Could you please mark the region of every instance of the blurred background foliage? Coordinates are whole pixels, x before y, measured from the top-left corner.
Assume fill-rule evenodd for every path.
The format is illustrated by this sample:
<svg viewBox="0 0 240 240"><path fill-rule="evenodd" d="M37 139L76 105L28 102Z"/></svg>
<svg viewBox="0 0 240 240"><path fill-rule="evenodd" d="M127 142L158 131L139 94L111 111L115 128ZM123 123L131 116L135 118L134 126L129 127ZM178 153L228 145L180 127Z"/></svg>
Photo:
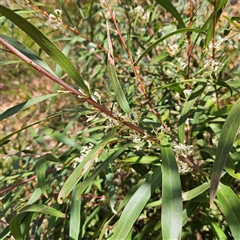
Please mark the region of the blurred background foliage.
<svg viewBox="0 0 240 240"><path fill-rule="evenodd" d="M120 32L135 63L139 78L134 71L122 42L119 37L107 8L102 1L5 1L0 4L13 10L39 29L64 52L90 86L91 92L100 98L98 102L116 114L120 121L125 117L117 103L115 94L107 69L107 53L108 47L106 20L110 23L110 31L117 75L132 111L132 122L148 133L161 140L164 136L168 139L177 159L183 202L181 235L181 239L236 239L240 218L232 219L226 216L220 193L229 193L236 206L227 208L233 211L239 208L240 135L238 130L221 181L220 192L211 209L209 207L209 182L215 159L221 133L225 122L240 96L240 71L239 58L240 50L239 2L233 5L226 1L223 8L217 10L217 16L214 23L214 1L193 1L192 12L190 6L191 1L171 1L183 22L164 5L164 1L109 1L109 6L114 12ZM1 121L1 137L12 136L2 142L0 166L1 212L1 239L9 239L13 236L18 239L168 239L164 233L162 207L163 189L167 186L161 176L164 172L162 153L164 146L145 138L119 123L116 130L111 130L117 123L103 114L97 114L96 109L70 94L65 93L34 105L29 108ZM1 112L30 99L56 92L61 88L1 46ZM9 36L31 49L47 63L58 77L78 89L77 85L62 70L30 37L1 14L0 18L1 34ZM65 184L82 162L89 157L89 165L80 168L77 177L81 178L78 184L73 181L67 189ZM191 169L181 159L184 155L202 169L203 175ZM186 153L178 153L175 147L179 145L181 136L184 136L184 145L193 147ZM201 31L178 33L174 33L182 28L181 24ZM122 209L132 209L139 213L134 220ZM150 49L149 47L163 37L172 33L171 37L161 41ZM148 182L151 193L145 192L144 185ZM224 186L229 186L233 192L229 192ZM216 23L216 31L211 31ZM63 10L60 15L56 9ZM182 126L184 134L179 133ZM215 1L221 5L224 1ZM82 174L81 169L88 169ZM137 198L138 193L143 197Z"/></svg>

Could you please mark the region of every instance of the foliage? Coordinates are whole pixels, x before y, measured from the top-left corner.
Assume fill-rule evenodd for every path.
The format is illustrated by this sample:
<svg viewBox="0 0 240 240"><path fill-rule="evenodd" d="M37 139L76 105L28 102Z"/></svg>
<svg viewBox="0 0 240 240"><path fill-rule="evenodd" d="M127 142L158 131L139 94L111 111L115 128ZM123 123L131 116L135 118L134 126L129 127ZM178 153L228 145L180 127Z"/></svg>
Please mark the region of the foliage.
<svg viewBox="0 0 240 240"><path fill-rule="evenodd" d="M236 62L240 53L239 34L239 16L230 16L232 7L224 0L203 2L158 0L154 1L134 1L102 1L70 2L59 0L59 6L51 7L44 3L26 1L26 5L0 5L2 57L1 62L3 72L8 75L2 75L2 86L11 90L6 95L17 98L19 90L25 92L25 101L7 107L0 116L3 126L1 175L1 239L8 239L11 235L16 239L225 239L240 239L240 203L239 199L240 159L240 65ZM33 73L27 72L25 63L35 68L34 73L47 77L55 83L49 92L36 96L30 92L34 89ZM19 88L14 91L14 71L18 71ZM47 83L39 92L49 89ZM14 125L9 124L15 117L16 121Z"/></svg>

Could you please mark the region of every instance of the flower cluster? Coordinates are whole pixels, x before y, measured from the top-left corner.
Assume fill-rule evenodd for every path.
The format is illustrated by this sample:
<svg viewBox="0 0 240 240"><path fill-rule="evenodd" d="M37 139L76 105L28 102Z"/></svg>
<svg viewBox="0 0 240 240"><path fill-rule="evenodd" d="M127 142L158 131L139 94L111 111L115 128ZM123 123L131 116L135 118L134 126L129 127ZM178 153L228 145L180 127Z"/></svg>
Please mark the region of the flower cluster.
<svg viewBox="0 0 240 240"><path fill-rule="evenodd" d="M54 11L55 15L53 14L49 14L49 18L46 24L46 25L50 25L51 26L55 29L60 29L60 28L62 25L62 10L58 9L55 9Z"/></svg>
<svg viewBox="0 0 240 240"><path fill-rule="evenodd" d="M205 60L204 63L204 68L210 71L220 72L221 70L222 65L223 67L223 63L221 63L215 60L211 59L209 60Z"/></svg>
<svg viewBox="0 0 240 240"><path fill-rule="evenodd" d="M137 6L134 10L134 11L138 17L142 17L144 13L144 11L143 7L139 5L140 6Z"/></svg>
<svg viewBox="0 0 240 240"><path fill-rule="evenodd" d="M190 168L188 164L180 160L179 156L186 158L191 155L193 154L193 145L189 145L187 146L183 144L180 143L180 144L174 146L174 152L176 153L178 168L180 173L186 173L191 171L193 169L191 168Z"/></svg>
<svg viewBox="0 0 240 240"><path fill-rule="evenodd" d="M174 146L174 150L176 154L185 157L183 158L187 158L190 154L191 156L193 152L193 145L189 145L187 146L183 144L180 143L180 144Z"/></svg>
<svg viewBox="0 0 240 240"><path fill-rule="evenodd" d="M83 148L80 152L80 157L78 157L74 158L74 160L73 167L76 168L76 167L88 154L93 148L94 146L94 144L90 143L86 146L83 146Z"/></svg>
<svg viewBox="0 0 240 240"><path fill-rule="evenodd" d="M104 8L106 7L106 3L105 0L100 0L100 5L103 9Z"/></svg>
<svg viewBox="0 0 240 240"><path fill-rule="evenodd" d="M149 11L145 11L142 6L138 5L138 6L134 8L134 12L136 15L138 17L145 22L148 22L150 16L150 12Z"/></svg>

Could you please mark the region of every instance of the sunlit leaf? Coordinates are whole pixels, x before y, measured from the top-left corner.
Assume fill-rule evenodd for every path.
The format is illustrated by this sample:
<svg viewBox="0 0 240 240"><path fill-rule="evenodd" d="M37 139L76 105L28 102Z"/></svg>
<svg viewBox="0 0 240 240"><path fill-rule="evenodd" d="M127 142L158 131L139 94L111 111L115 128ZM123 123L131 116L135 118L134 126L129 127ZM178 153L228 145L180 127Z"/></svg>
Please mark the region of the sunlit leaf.
<svg viewBox="0 0 240 240"><path fill-rule="evenodd" d="M182 213L183 209L182 198L182 192L180 178L176 161L174 153L167 140L165 138L161 140L162 165L162 210L161 217L162 239L179 239L181 235L182 227Z"/></svg>
<svg viewBox="0 0 240 240"><path fill-rule="evenodd" d="M185 28L185 25L183 20L180 14L177 10L173 5L170 0L154 0L158 3L163 7L170 13L178 20L179 27L181 28Z"/></svg>
<svg viewBox="0 0 240 240"><path fill-rule="evenodd" d="M0 121L9 117L32 106L36 104L41 102L58 95L58 93L54 93L52 94L46 95L34 98L33 98L15 106L8 109L0 113Z"/></svg>
<svg viewBox="0 0 240 240"><path fill-rule="evenodd" d="M51 207L41 204L31 204L33 205L28 205L23 208L22 208L20 212L22 213L23 212L37 212L43 214L48 214L56 217L65 218L66 216L65 214Z"/></svg>
<svg viewBox="0 0 240 240"><path fill-rule="evenodd" d="M155 168L153 174L149 174L145 181L144 181L135 193L134 193L124 209L118 222L116 226L114 227L113 232L114 232L110 239L112 240L119 239L125 239L128 235L132 228L134 223L146 204L151 195L159 185L161 181L161 169L159 168Z"/></svg>
<svg viewBox="0 0 240 240"><path fill-rule="evenodd" d="M46 160L47 162L46 156L47 155L40 157L36 163L36 165L35 169L38 181L38 184L42 192L45 197L48 197L47 191L48 183L46 180L46 171L48 166Z"/></svg>
<svg viewBox="0 0 240 240"><path fill-rule="evenodd" d="M71 207L70 218L69 233L69 237L73 239L78 239L79 237L81 226L80 228L81 220L81 199L78 199L76 194L80 186L79 184L75 186L73 190Z"/></svg>
<svg viewBox="0 0 240 240"><path fill-rule="evenodd" d="M1 37L15 48L26 56L38 65L45 69L46 70L51 73L51 74L56 76L54 72L51 69L37 54L27 47L21 43L12 38L9 37L2 34L0 34L0 38Z"/></svg>
<svg viewBox="0 0 240 240"><path fill-rule="evenodd" d="M112 86L116 96L116 98L120 106L124 112L129 113L131 112L131 110L127 100L120 83L117 76L115 67L113 51L113 48L111 40L108 26L108 22L107 23L108 44L108 48L109 46L108 55L108 61L107 65L108 75L111 81Z"/></svg>
<svg viewBox="0 0 240 240"><path fill-rule="evenodd" d="M220 179L223 169L227 160L235 139L238 133L240 125L240 99L238 99L238 100L233 107L230 112L222 128L217 150L216 155L216 159L215 159L212 171L211 179L210 192L210 206L213 204L216 194Z"/></svg>
<svg viewBox="0 0 240 240"><path fill-rule="evenodd" d="M210 182L206 182L208 183L204 183L199 186L195 188L190 190L191 191L185 192L182 194L183 201L188 201L198 196L204 192L208 189L210 188Z"/></svg>
<svg viewBox="0 0 240 240"><path fill-rule="evenodd" d="M224 215L225 216L230 228L234 239L240 239L240 204L239 200L237 196L230 187L220 183L217 193L217 196L219 203Z"/></svg>

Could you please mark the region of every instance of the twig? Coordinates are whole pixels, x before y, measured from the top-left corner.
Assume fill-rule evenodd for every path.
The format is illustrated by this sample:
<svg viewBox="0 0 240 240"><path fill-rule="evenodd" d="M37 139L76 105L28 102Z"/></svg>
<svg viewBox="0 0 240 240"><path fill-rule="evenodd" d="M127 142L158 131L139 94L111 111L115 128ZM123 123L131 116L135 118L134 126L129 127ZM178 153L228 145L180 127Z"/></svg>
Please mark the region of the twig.
<svg viewBox="0 0 240 240"><path fill-rule="evenodd" d="M171 132L170 128L163 122L160 115L155 110L152 104L147 95L147 93L143 83L142 82L136 66L135 67L134 62L131 54L123 38L117 23L114 15L110 8L108 3L107 0L105 2L112 19L117 32L120 39L127 53L133 69L135 75L139 83L144 96L148 105L149 105L150 109L151 112L156 116L158 120L167 131L172 138L175 139L175 137Z"/></svg>

